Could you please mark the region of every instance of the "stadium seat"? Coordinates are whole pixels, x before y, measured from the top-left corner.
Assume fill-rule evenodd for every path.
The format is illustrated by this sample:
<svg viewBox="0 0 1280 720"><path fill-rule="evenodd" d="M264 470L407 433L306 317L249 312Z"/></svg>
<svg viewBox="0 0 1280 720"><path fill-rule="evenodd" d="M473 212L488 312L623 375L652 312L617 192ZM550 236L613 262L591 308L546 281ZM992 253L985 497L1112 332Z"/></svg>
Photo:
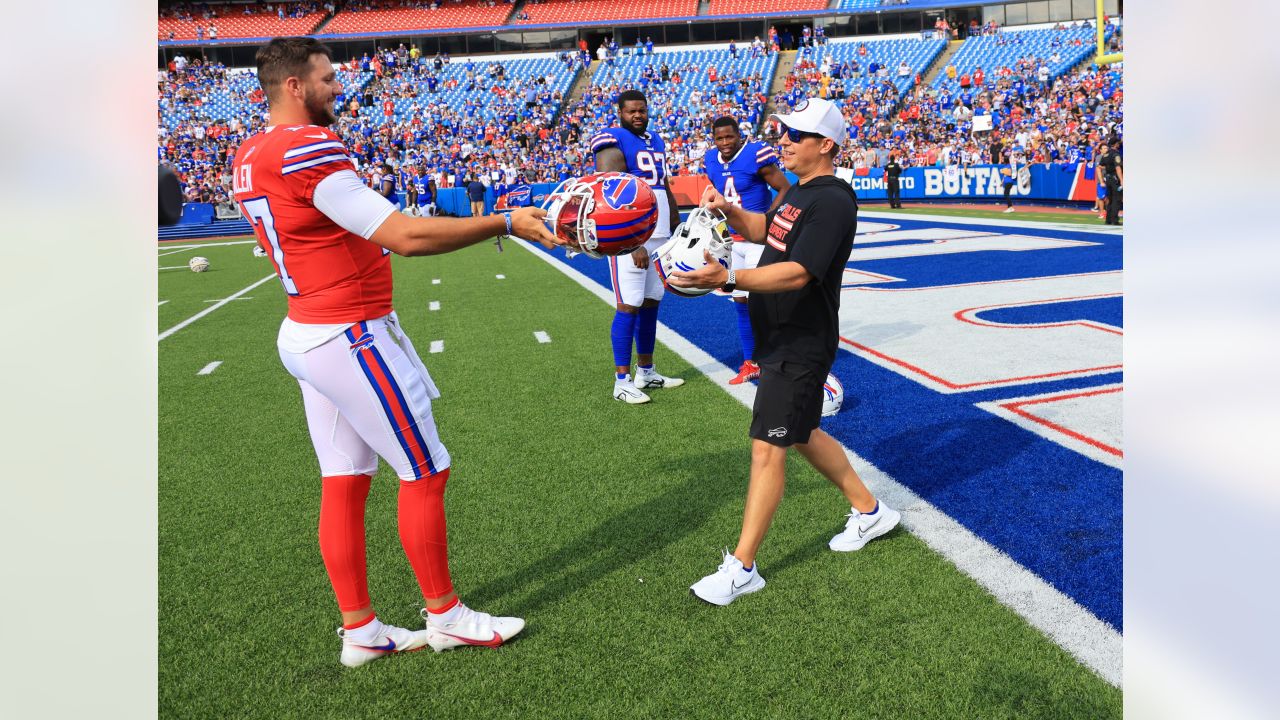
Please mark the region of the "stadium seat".
<svg viewBox="0 0 1280 720"><path fill-rule="evenodd" d="M160 17L158 21L158 40L169 40L169 32L173 32L173 40L194 40L201 36L205 40L210 40L208 29L211 24L216 27L218 39L272 37L308 34L316 28L327 14L322 11L309 12L299 17L287 17L281 20L276 12L268 12L259 6L247 5L217 4L207 6L213 18L205 19L201 12L191 11L192 20L184 20L177 17ZM258 10L248 15L244 14L246 9ZM197 28L205 30L203 36L199 35Z"/></svg>
<svg viewBox="0 0 1280 720"><path fill-rule="evenodd" d="M429 29L497 26L505 24L514 6L503 1L491 7L479 0L444 0L435 11L427 7L415 7L423 4L418 2L406 2L404 7L365 9L353 9L348 7L340 11L323 29L324 34L362 34Z"/></svg>
<svg viewBox="0 0 1280 720"><path fill-rule="evenodd" d="M1012 68L1021 59L1044 60L1049 64L1049 83L1053 81L1094 53L1096 48L1096 30L1091 26L1061 29L1005 30L995 35L987 35L967 38L949 62L956 67L956 79L952 80L943 72L933 82L934 87L954 92L959 90L958 78L981 67L988 82L995 82L1000 67ZM1055 50L1060 54L1059 62L1048 62ZM1071 44L1077 40L1081 41L1080 45Z"/></svg>
<svg viewBox="0 0 1280 720"><path fill-rule="evenodd" d="M623 19L673 17L692 17L698 14L698 0L652 0L640 3L630 0L550 0L536 3L531 2L523 8L530 18L523 20L517 20L516 24L578 23Z"/></svg>
<svg viewBox="0 0 1280 720"><path fill-rule="evenodd" d="M774 13L797 12L817 12L826 10L829 5L829 0L759 0L747 6L733 0L710 0L708 14L712 16L764 15Z"/></svg>

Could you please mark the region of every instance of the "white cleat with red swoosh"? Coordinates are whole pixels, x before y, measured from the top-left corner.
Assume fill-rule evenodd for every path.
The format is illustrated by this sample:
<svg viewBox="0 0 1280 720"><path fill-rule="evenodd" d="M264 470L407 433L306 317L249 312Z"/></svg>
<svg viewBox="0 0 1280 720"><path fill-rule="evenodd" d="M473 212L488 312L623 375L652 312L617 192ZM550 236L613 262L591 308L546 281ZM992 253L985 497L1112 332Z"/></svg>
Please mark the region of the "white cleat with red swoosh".
<svg viewBox="0 0 1280 720"><path fill-rule="evenodd" d="M496 617L461 606L461 612L452 623L439 623L423 608L422 615L427 621L428 644L437 652L464 646L497 647L521 632L526 624L522 618L508 617Z"/></svg>

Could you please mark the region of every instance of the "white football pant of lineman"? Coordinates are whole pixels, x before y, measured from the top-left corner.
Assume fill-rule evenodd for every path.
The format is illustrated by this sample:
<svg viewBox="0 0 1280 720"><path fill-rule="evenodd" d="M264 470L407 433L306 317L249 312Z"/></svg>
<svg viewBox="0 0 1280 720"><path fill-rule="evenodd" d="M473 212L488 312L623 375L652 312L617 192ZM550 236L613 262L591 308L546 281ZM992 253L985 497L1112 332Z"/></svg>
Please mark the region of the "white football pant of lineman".
<svg viewBox="0 0 1280 720"><path fill-rule="evenodd" d="M639 308L645 300L661 301L665 294L665 288L656 270L654 258L656 251L670 239L670 233L659 236L656 232L645 244L644 249L649 255L649 265L644 268L637 267L630 254L609 257L611 281L614 289L616 303ZM683 379L663 377L655 371L643 375L637 370L636 380L615 380L613 398L632 404L642 404L651 399L639 387L645 385L650 388L677 387L683 384Z"/></svg>
<svg viewBox="0 0 1280 720"><path fill-rule="evenodd" d="M756 268L763 253L764 245L745 241L733 242L731 257L731 266L735 271ZM747 291L736 289L730 294L736 298L750 296Z"/></svg>
<svg viewBox="0 0 1280 720"><path fill-rule="evenodd" d="M375 474L379 455L392 466L400 479L413 480L450 467L450 454L441 442L431 412L431 401L440 394L408 337L400 329L393 314L377 319L356 325L319 346L301 354L279 349L282 362L301 385L308 426L323 476Z"/></svg>

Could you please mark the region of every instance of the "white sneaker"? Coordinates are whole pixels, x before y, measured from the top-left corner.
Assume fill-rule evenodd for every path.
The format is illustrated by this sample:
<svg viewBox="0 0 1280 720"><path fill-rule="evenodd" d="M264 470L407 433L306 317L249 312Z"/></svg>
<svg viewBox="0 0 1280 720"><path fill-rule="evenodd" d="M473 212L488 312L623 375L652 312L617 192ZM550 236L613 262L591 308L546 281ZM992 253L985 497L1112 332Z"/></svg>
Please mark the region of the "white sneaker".
<svg viewBox="0 0 1280 720"><path fill-rule="evenodd" d="M348 667L357 667L372 661L394 653L407 652L423 649L429 642L427 630L413 630L384 624L382 629L370 644L359 644L350 639L343 628L338 628L338 635L344 640L340 658L341 664Z"/></svg>
<svg viewBox="0 0 1280 720"><path fill-rule="evenodd" d="M1013 207L1007 207L1003 212L1007 214L1008 213L1012 213L1016 211Z"/></svg>
<svg viewBox="0 0 1280 720"><path fill-rule="evenodd" d="M437 652L463 646L498 647L522 631L525 625L524 619L512 617L494 617L485 613L478 612L459 604L461 611L455 621L439 625L425 608L420 612L428 624L424 632L428 635L427 643Z"/></svg>
<svg viewBox="0 0 1280 720"><path fill-rule="evenodd" d="M744 571L741 561L725 550L723 560L716 572L704 577L690 587L691 593L696 597L708 603L720 606L726 606L740 596L758 591L764 588L766 583L758 571L758 564L749 572Z"/></svg>
<svg viewBox="0 0 1280 720"><path fill-rule="evenodd" d="M635 385L641 389L659 389L679 387L685 383L684 379L668 377L662 375L653 370L646 371L642 369L638 369L636 376Z"/></svg>
<svg viewBox="0 0 1280 720"><path fill-rule="evenodd" d="M846 529L829 540L829 548L834 551L847 552L860 550L871 540L890 532L899 522L902 516L899 512L885 505L883 501L878 501L878 507L874 514L863 514L851 508L846 525Z"/></svg>
<svg viewBox="0 0 1280 720"><path fill-rule="evenodd" d="M631 404L642 404L650 401L650 397L636 387L629 376L624 379L615 379L613 391L613 398Z"/></svg>

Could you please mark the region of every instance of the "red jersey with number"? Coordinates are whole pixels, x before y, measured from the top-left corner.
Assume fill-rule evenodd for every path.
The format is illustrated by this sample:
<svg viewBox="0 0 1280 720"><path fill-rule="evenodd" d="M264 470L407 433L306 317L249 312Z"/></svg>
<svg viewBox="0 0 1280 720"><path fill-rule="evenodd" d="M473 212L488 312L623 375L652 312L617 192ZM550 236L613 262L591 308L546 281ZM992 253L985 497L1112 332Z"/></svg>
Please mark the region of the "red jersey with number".
<svg viewBox="0 0 1280 720"><path fill-rule="evenodd" d="M316 185L333 173L356 168L338 136L326 128L313 125L274 126L249 138L238 148L233 165L233 192L244 214L252 223L259 243L266 251L288 295L288 317L296 322L312 324L353 323L385 316L392 311L392 274L388 252L378 245L344 229L315 207L313 197Z"/></svg>

